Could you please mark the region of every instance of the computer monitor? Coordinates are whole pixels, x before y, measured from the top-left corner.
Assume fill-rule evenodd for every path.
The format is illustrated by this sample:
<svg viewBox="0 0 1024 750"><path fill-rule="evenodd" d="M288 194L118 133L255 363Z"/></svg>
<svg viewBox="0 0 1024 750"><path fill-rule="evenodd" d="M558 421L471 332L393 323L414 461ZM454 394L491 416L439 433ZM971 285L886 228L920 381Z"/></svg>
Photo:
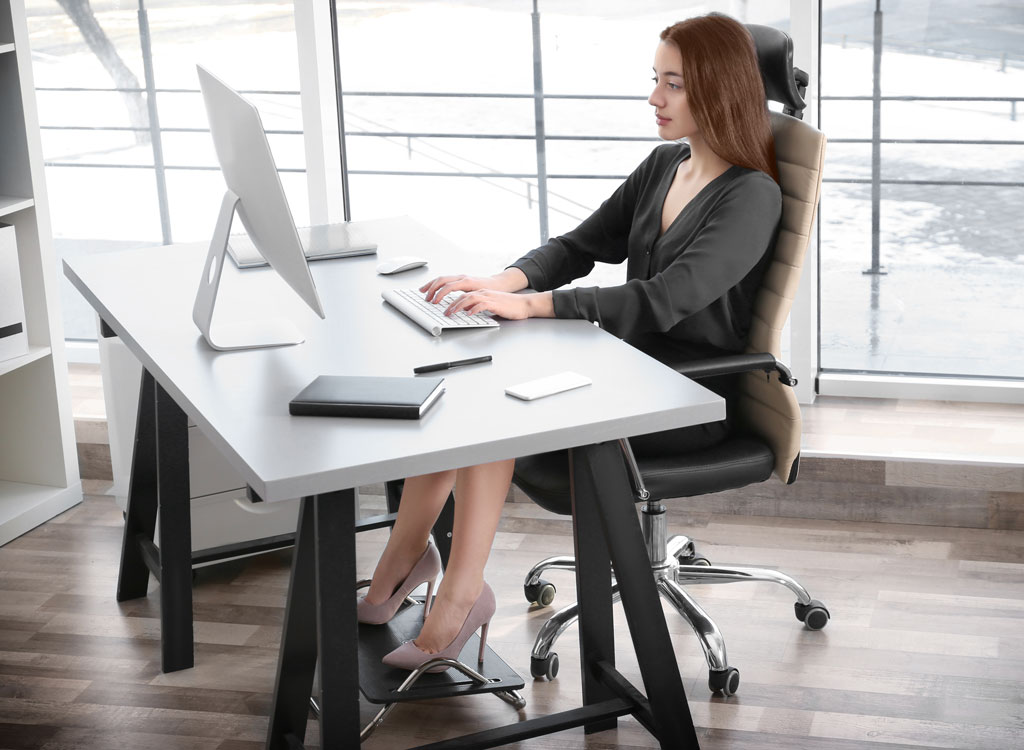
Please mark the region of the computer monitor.
<svg viewBox="0 0 1024 750"><path fill-rule="evenodd" d="M300 343L305 337L290 321L279 319L251 320L218 324L212 332L213 314L233 217L236 211L252 242L270 265L313 311L323 319L324 313L257 108L201 66L196 66L218 161L228 188L223 200L193 310L193 319L208 344L216 350L250 349Z"/></svg>

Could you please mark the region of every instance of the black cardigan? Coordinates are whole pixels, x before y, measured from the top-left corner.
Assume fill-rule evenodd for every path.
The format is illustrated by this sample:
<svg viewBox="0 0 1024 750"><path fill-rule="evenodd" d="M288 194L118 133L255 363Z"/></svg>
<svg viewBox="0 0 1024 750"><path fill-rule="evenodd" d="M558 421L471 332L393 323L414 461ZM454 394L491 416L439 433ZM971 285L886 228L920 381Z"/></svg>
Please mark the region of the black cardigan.
<svg viewBox="0 0 1024 750"><path fill-rule="evenodd" d="M597 211L573 230L546 243L512 264L524 272L531 288L540 291L552 290L555 317L588 319L664 362L702 358L743 351L749 330L754 298L772 254L783 204L779 186L764 172L732 166L702 189L683 209L663 235L659 236L664 201L679 164L690 155L689 145L673 143L658 146ZM627 260L627 283L617 286L556 289L591 272L595 261L619 263Z"/></svg>

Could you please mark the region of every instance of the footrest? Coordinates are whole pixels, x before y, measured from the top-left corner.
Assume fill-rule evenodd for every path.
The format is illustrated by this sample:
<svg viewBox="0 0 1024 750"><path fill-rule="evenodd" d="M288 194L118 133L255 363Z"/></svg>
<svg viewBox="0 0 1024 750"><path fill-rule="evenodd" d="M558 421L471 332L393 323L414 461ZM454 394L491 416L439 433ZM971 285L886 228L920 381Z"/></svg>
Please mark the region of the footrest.
<svg viewBox="0 0 1024 750"><path fill-rule="evenodd" d="M359 663L360 691L369 702L379 704L516 690L524 688L524 680L489 647L485 648L484 662L478 665L479 635L473 634L457 659L487 677L491 681L482 685L454 668L441 673L423 675L411 686L401 693L397 689L411 672L382 664L381 658L404 642L417 636L423 624L423 605L419 604L405 606L388 623L381 625L359 624Z"/></svg>

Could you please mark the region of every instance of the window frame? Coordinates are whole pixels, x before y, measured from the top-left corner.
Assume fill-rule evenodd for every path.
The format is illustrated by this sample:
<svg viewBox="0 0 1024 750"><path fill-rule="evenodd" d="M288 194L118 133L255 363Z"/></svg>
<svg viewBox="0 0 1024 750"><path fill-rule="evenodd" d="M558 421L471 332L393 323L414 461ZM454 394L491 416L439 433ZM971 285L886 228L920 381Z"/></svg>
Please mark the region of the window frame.
<svg viewBox="0 0 1024 750"><path fill-rule="evenodd" d="M1024 380L820 371L820 229L816 222L791 316L783 333L783 349L798 383L795 390L799 403L812 404L818 395L894 399L916 399L1024 403ZM342 206L348 206L347 181L343 166L343 114L337 94L340 83L335 45L337 16L333 0L328 3L295 3L295 22L298 39L299 69L311 223L343 221ZM794 63L811 75L804 120L818 127L820 119L821 0L790 0L790 31L794 44ZM95 342L68 342L69 361L94 363L98 358Z"/></svg>

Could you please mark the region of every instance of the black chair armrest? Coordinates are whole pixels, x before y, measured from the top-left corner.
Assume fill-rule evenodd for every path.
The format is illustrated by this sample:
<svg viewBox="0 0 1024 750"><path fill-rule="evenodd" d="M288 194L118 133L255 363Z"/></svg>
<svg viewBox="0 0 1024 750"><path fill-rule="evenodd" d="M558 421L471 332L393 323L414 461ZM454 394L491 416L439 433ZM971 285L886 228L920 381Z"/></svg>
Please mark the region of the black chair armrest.
<svg viewBox="0 0 1024 750"><path fill-rule="evenodd" d="M682 374L695 380L718 376L742 373L760 370L766 373L778 372L781 383L792 387L796 385L797 381L786 366L779 362L769 353L753 353L727 356L709 359L670 363L671 367Z"/></svg>

